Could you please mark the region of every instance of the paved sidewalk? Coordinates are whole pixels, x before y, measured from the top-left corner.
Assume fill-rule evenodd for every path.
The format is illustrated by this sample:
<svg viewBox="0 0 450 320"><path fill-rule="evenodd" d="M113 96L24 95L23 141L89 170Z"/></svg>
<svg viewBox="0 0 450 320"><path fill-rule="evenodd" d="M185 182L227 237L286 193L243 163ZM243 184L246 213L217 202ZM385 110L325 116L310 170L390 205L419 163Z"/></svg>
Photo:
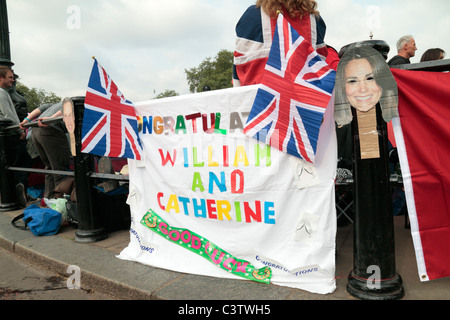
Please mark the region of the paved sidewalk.
<svg viewBox="0 0 450 320"><path fill-rule="evenodd" d="M60 274L68 277L67 270L68 265L78 265L81 270L81 285L86 288L94 288L101 292L108 293L119 299L135 300L146 299L175 300L331 300L358 300L346 292L347 277L353 266L352 225L337 228L337 251L336 266L337 288L334 293L326 295L315 294L296 289L241 280L222 279L181 273L155 268L117 258L117 254L129 244L129 230L110 233L107 239L95 243L81 244L74 241L76 228L72 226L64 226L56 236L36 237L31 232L17 229L11 225L11 219L23 211L18 211L0 212L0 246L37 264L47 267ZM403 300L450 300L450 277L427 282L420 282L418 273L410 230L404 228L404 216L394 217L396 245L396 264L398 272L402 276L405 293Z"/></svg>

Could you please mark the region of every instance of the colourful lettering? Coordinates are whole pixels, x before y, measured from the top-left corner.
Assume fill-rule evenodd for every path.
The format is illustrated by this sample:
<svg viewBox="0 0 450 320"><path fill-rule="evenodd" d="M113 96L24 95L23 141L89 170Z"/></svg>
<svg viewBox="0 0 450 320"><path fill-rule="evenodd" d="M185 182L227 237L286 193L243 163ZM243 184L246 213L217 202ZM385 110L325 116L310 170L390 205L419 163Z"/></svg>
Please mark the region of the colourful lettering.
<svg viewBox="0 0 450 320"><path fill-rule="evenodd" d="M212 172L209 173L209 187L208 191L212 194L214 190L214 181L218 188L219 188L220 192L224 192L227 190L225 182L225 172L221 171L223 172L220 172L220 180L218 179L216 174Z"/></svg>
<svg viewBox="0 0 450 320"><path fill-rule="evenodd" d="M238 147L237 145L236 151L234 163L234 166L237 167L240 162L244 163L244 166L248 166L249 164L248 158L245 150L244 146L240 145Z"/></svg>
<svg viewBox="0 0 450 320"><path fill-rule="evenodd" d="M196 191L197 188L199 188L202 193L205 189L202 183L201 177L199 172L195 172L193 177L192 190L192 191Z"/></svg>
<svg viewBox="0 0 450 320"><path fill-rule="evenodd" d="M158 134L162 134L164 130L164 122L163 118L157 116L153 118L153 128L155 133Z"/></svg>
<svg viewBox="0 0 450 320"><path fill-rule="evenodd" d="M219 163L215 161L213 161L213 148L212 146L208 146L208 166L211 167L218 167L219 165Z"/></svg>
<svg viewBox="0 0 450 320"><path fill-rule="evenodd" d="M141 220L141 224L157 234L172 242L204 258L208 261L229 272L246 279L265 283L269 283L272 276L272 270L267 266L257 269L247 261L237 258L214 244L207 239L189 230L170 226L152 210L150 209Z"/></svg>
<svg viewBox="0 0 450 320"><path fill-rule="evenodd" d="M185 118L181 115L179 115L178 114L175 128L175 132L177 135L180 131L184 133L185 135L187 132L186 125L184 119Z"/></svg>
<svg viewBox="0 0 450 320"><path fill-rule="evenodd" d="M170 161L171 165L172 163L172 167L174 166L176 159L176 155L177 153L175 148L173 151L173 155L172 157L168 151L167 151L165 156L162 149L159 149L159 151L161 158L162 166L166 166L166 164Z"/></svg>
<svg viewBox="0 0 450 320"><path fill-rule="evenodd" d="M275 202L257 200L253 202L244 201L244 202L235 201L231 203L227 200L192 198L183 197L172 194L165 199L163 192L159 192L156 197L159 207L167 213L178 213L182 212L187 216L192 216L196 218L212 219L222 221L231 221L247 223L253 223L276 224Z"/></svg>

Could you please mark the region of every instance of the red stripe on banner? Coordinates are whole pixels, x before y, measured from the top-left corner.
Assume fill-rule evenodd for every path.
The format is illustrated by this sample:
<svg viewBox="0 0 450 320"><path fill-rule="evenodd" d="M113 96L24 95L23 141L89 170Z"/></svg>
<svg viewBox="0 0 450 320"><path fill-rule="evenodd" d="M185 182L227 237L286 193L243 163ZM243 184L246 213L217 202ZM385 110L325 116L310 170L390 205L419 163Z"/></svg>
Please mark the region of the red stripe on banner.
<svg viewBox="0 0 450 320"><path fill-rule="evenodd" d="M450 276L450 165L450 150L448 146L450 139L450 89L450 73L410 71L395 69L391 70L398 84L399 100L399 113L405 144L406 153L411 175L411 179L419 231L427 273L429 280ZM411 223L411 231L414 232L413 227Z"/></svg>

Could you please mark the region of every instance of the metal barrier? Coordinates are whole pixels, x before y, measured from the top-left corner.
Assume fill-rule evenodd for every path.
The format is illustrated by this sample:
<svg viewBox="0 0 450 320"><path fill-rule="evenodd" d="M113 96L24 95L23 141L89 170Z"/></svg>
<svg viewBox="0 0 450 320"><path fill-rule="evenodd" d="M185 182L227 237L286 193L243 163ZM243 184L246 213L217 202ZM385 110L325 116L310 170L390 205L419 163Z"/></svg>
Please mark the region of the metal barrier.
<svg viewBox="0 0 450 320"><path fill-rule="evenodd" d="M94 188L96 179L105 180L129 181L127 176L95 172L95 167L94 156L90 154L81 153L81 138L82 122L84 110L84 97L73 97L75 120L75 138L76 154L74 157L74 171L69 171L51 170L32 168L12 167L8 155L8 151L11 142L8 131L17 129L20 125L11 125L11 121L6 119L0 119L0 211L8 211L17 210L19 207L15 191L14 176L15 171L35 173L65 175L74 177L76 186L78 229L76 233L75 241L83 243L93 242L101 240L107 237L107 233L101 224L98 216L99 208L98 193ZM49 124L62 121L62 117L56 117L52 119L42 120L42 124ZM36 127L38 122L32 122L24 125L24 127Z"/></svg>

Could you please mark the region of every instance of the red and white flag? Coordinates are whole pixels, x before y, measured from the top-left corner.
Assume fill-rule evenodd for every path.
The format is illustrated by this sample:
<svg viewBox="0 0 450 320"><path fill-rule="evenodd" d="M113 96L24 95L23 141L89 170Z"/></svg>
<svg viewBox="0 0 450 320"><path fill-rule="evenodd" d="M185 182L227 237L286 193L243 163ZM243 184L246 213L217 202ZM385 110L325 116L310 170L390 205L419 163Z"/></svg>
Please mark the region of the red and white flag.
<svg viewBox="0 0 450 320"><path fill-rule="evenodd" d="M402 172L407 204L420 279L426 281L450 276L450 150L449 146L450 136L450 73L412 71L391 69L398 85L399 107L399 117L392 119Z"/></svg>

